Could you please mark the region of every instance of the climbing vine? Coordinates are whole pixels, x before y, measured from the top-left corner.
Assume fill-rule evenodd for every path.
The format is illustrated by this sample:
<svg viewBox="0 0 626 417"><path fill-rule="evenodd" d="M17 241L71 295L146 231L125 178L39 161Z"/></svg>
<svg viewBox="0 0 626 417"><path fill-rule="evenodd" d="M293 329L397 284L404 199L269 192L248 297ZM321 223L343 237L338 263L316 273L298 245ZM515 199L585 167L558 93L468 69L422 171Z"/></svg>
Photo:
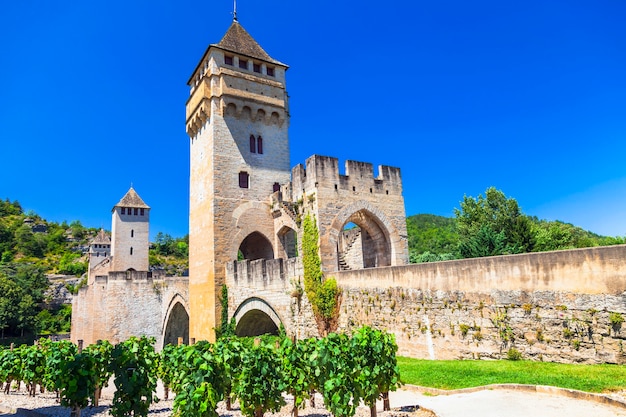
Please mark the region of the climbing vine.
<svg viewBox="0 0 626 417"><path fill-rule="evenodd" d="M303 250L302 260L303 264L305 289L307 296L312 304L315 304L315 300L318 288L321 286L323 275L321 267L321 260L319 254L319 234L316 223L314 218L307 214L304 219L303 224L302 251Z"/></svg>
<svg viewBox="0 0 626 417"><path fill-rule="evenodd" d="M228 308L229 304L228 299L228 288L224 283L221 288L220 302L221 306L220 321L220 326L216 330L216 338L218 339L223 337L227 337L234 336L236 327L235 316L229 323L228 316Z"/></svg>
<svg viewBox="0 0 626 417"><path fill-rule="evenodd" d="M310 302L315 315L319 330L322 335L326 335L336 329L337 318L339 311L339 301L341 293L334 278L329 278L324 280L319 252L319 233L315 220L311 215L307 214L303 219L302 256L304 276L305 291Z"/></svg>

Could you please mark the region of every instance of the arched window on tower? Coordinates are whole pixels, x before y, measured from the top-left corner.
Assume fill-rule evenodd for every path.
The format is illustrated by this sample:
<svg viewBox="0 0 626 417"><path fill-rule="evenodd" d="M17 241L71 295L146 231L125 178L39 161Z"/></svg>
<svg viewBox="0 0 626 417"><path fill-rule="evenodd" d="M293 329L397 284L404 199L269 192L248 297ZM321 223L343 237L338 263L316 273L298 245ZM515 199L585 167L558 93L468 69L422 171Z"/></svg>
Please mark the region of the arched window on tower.
<svg viewBox="0 0 626 417"><path fill-rule="evenodd" d="M260 136L258 136L257 141L257 153L259 154L263 154L263 138Z"/></svg>
<svg viewBox="0 0 626 417"><path fill-rule="evenodd" d="M250 143L250 152L252 153L256 153L256 140L254 136L252 135L251 134L249 139Z"/></svg>
<svg viewBox="0 0 626 417"><path fill-rule="evenodd" d="M249 175L247 172L243 171L239 172L239 187L242 188L249 188Z"/></svg>

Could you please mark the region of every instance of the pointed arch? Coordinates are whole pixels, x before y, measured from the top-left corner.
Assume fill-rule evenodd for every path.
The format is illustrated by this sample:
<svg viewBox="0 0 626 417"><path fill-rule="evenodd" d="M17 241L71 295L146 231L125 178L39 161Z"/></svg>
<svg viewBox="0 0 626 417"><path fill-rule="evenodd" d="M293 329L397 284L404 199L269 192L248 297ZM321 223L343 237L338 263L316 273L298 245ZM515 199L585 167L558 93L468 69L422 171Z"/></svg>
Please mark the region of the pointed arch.
<svg viewBox="0 0 626 417"><path fill-rule="evenodd" d="M326 271L336 271L342 269L340 259L342 255L341 251L344 226L349 223L353 223L359 227L361 231L360 236L363 254L362 267L377 267L404 264L401 260L397 259L397 246L400 239L398 232L388 217L379 209L368 202L360 200L346 206L339 211L320 240L323 266Z"/></svg>
<svg viewBox="0 0 626 417"><path fill-rule="evenodd" d="M177 344L178 337L182 337L184 344L189 344L189 309L186 301L181 294L177 293L170 299L161 327L161 333L164 346L168 344Z"/></svg>

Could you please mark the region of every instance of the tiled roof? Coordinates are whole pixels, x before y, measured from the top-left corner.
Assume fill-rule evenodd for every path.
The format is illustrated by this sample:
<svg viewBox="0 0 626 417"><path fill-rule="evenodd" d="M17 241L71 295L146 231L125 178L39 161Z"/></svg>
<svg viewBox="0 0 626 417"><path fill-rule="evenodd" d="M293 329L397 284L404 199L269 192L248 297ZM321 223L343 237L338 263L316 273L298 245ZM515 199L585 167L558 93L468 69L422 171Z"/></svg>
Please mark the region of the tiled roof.
<svg viewBox="0 0 626 417"><path fill-rule="evenodd" d="M105 229L100 229L100 230L97 235L91 243L94 244L110 244L111 240L109 236L104 230Z"/></svg>
<svg viewBox="0 0 626 417"><path fill-rule="evenodd" d="M141 199L132 186L126 194L114 207L125 207L140 208L144 208L149 209L150 207Z"/></svg>
<svg viewBox="0 0 626 417"><path fill-rule="evenodd" d="M265 51L240 24L235 19L219 43L212 45L225 50L279 65L285 66L286 65L270 57Z"/></svg>

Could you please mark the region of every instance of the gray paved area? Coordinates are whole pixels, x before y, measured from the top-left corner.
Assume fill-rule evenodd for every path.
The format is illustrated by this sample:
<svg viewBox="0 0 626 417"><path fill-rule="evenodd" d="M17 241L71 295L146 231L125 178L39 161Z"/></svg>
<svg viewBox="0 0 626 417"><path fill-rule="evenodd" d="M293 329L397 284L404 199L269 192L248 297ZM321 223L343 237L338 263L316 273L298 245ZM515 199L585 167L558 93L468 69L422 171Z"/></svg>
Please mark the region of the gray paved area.
<svg viewBox="0 0 626 417"><path fill-rule="evenodd" d="M427 396L421 393L403 390L390 393L391 408L412 405L419 405L433 411L440 417L574 417L621 417L626 416L626 408L602 404L592 401L570 398L558 395L507 390L487 390L470 393L432 396Z"/></svg>

